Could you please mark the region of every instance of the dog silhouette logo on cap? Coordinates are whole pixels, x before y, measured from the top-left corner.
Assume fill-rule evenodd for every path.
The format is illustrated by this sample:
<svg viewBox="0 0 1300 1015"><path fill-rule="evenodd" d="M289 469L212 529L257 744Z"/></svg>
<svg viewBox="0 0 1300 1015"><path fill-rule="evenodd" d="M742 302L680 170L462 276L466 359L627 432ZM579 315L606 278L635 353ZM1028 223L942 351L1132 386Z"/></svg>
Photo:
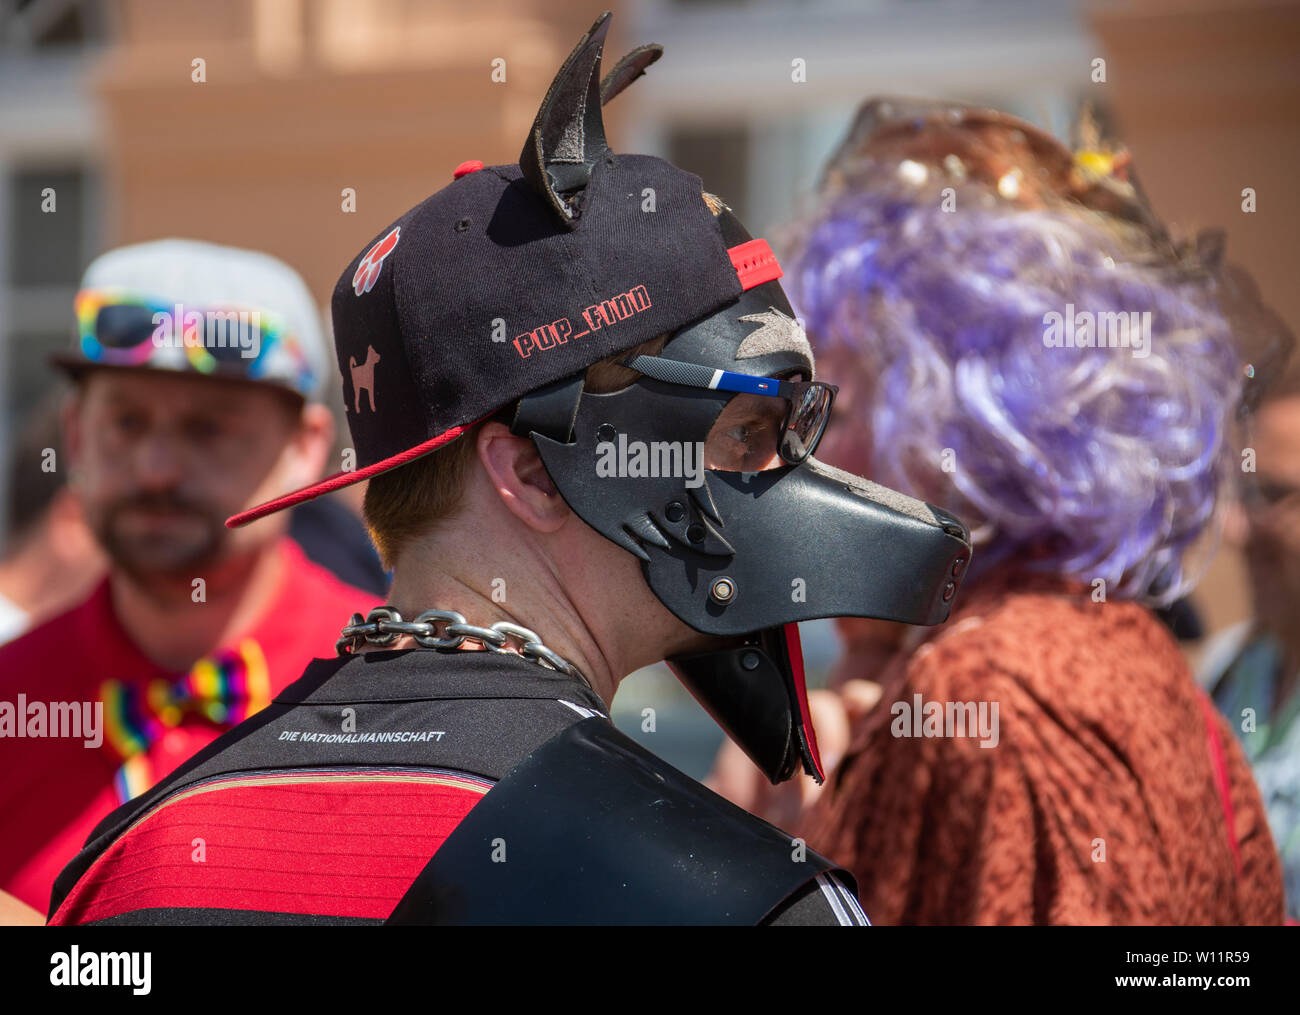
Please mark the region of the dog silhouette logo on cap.
<svg viewBox="0 0 1300 1015"><path fill-rule="evenodd" d="M365 361L359 365L355 356L349 357L349 363L354 395L354 409L355 413L360 413L361 393L364 389L368 396L370 411L376 411L374 388L374 368L381 358L378 352L368 344Z"/></svg>

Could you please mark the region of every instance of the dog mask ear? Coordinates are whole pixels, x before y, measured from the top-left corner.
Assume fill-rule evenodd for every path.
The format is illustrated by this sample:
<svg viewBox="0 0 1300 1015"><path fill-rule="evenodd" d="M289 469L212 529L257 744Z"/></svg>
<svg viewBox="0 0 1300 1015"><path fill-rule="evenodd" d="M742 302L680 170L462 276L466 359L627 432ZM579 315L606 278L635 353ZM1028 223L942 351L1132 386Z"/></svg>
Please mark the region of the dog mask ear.
<svg viewBox="0 0 1300 1015"><path fill-rule="evenodd" d="M523 176L566 228L572 228L581 214L581 197L587 186L595 163L608 152L601 109L601 56L611 14L607 11L600 16L575 47L554 79L542 103L519 160ZM633 73L625 81L620 77L611 81L611 97L638 74ZM626 68L622 63L615 71L627 73L638 69L634 60Z"/></svg>
<svg viewBox="0 0 1300 1015"><path fill-rule="evenodd" d="M630 84L645 73L646 68L663 56L663 49L661 45L652 43L638 47L623 57L600 83L601 105L607 104Z"/></svg>

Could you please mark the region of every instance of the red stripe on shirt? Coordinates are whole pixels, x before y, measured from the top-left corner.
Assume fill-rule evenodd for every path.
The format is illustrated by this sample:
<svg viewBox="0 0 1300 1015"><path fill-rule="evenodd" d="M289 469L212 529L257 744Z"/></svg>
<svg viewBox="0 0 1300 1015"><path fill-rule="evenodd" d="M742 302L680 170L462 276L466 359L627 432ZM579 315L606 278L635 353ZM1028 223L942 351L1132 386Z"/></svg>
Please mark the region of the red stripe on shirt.
<svg viewBox="0 0 1300 1015"><path fill-rule="evenodd" d="M385 918L436 850L488 789L491 783L450 773L348 770L244 775L201 783L164 800L129 827L90 867L49 922L53 925L83 924L142 909L159 908L231 909L346 917Z"/></svg>

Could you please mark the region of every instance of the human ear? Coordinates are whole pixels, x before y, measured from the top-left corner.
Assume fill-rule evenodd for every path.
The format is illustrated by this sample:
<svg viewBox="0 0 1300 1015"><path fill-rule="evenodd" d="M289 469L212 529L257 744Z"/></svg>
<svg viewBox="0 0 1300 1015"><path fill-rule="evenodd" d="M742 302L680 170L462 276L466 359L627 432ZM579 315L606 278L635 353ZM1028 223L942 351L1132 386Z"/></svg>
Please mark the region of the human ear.
<svg viewBox="0 0 1300 1015"><path fill-rule="evenodd" d="M477 436L476 450L491 485L508 509L530 527L541 532L555 532L572 513L549 476L532 440L514 436L504 424L490 421L481 427Z"/></svg>

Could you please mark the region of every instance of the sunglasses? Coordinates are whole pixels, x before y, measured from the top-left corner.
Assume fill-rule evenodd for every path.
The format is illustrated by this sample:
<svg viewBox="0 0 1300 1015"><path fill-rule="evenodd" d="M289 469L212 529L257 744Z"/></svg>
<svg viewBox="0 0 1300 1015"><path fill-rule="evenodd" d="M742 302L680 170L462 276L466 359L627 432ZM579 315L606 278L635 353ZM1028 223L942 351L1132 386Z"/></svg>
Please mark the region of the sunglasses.
<svg viewBox="0 0 1300 1015"><path fill-rule="evenodd" d="M229 307L196 309L164 303L122 290L92 290L79 291L74 304L82 353L92 363L132 367L146 364L163 348L182 349L192 369L207 374L236 365L250 380L262 377L273 356L282 370L286 352L299 379L309 385L313 371L300 344L281 318L268 311ZM175 319L178 309L183 319Z"/></svg>
<svg viewBox="0 0 1300 1015"><path fill-rule="evenodd" d="M788 464L799 465L812 454L824 434L838 387L824 382L798 382L737 373L686 362L646 355L639 355L623 361L623 365L661 382L696 388L785 398L789 404L782 426L778 444L779 455Z"/></svg>

